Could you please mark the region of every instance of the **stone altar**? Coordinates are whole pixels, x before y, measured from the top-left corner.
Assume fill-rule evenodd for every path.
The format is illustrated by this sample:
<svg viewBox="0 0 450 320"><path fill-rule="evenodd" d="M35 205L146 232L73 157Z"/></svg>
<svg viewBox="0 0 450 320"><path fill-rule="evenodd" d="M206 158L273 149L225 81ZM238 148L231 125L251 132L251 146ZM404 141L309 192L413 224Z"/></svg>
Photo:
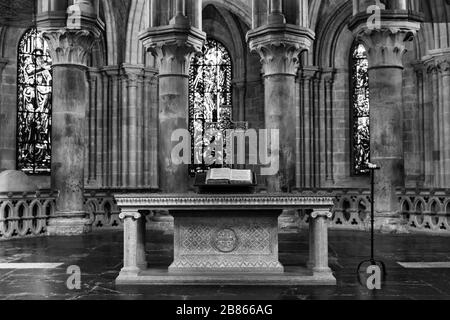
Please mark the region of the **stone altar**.
<svg viewBox="0 0 450 320"><path fill-rule="evenodd" d="M124 223L124 266L116 280L117 285L166 285L170 284L183 285L335 285L336 281L328 264L328 250L327 219L331 218L332 198L322 197L303 197L299 195L199 195L195 194L179 195L149 194L151 195L115 195L116 200L121 210L120 216ZM278 260L278 217L285 209L313 209L310 219L310 254L308 267L284 268ZM174 218L174 262L165 270L148 268L145 249L146 220L144 215L153 210L168 210Z"/></svg>

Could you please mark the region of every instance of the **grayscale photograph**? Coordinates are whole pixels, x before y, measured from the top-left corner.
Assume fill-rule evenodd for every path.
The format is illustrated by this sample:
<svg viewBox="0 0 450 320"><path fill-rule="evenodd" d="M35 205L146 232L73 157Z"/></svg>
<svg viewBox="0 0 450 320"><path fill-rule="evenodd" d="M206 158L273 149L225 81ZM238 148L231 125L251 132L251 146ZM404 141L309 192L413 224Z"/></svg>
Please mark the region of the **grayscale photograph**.
<svg viewBox="0 0 450 320"><path fill-rule="evenodd" d="M47 300L105 301L118 300L160 301L160 314L179 319L269 319L287 309L297 310L311 300L450 300L450 0L0 0L0 301Z"/></svg>

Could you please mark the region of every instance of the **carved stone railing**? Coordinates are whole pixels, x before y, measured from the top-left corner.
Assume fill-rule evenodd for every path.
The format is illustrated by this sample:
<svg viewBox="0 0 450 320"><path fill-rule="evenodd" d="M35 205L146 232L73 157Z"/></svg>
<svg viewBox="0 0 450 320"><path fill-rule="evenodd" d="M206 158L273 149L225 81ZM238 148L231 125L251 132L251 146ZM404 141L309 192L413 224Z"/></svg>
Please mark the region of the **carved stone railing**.
<svg viewBox="0 0 450 320"><path fill-rule="evenodd" d="M450 189L432 190L413 190L405 190L399 191L399 198L401 211L407 224L407 227L410 232L440 234L446 234L450 235Z"/></svg>
<svg viewBox="0 0 450 320"><path fill-rule="evenodd" d="M49 191L41 191L37 193L18 193L0 194L0 241L3 240L46 235L46 229L49 216L54 213L56 194ZM407 230L412 233L446 234L450 235L450 190L408 190L398 190L399 203ZM370 190L344 189L334 189L323 191L305 191L300 194L307 196L330 196L334 198L333 218L330 223L330 229L341 230L353 230L368 231L370 226ZM120 211L112 195L117 191L97 191L91 190L85 193L85 207L94 231L107 230L122 230L123 224L119 217ZM149 228L162 228L168 230L172 222L171 218L155 212L146 216ZM299 211L295 229L303 229L308 227L309 211Z"/></svg>
<svg viewBox="0 0 450 320"><path fill-rule="evenodd" d="M10 239L41 236L46 235L48 219L54 213L55 207L55 202L56 194L49 191L41 191L34 193L0 193L0 241Z"/></svg>
<svg viewBox="0 0 450 320"><path fill-rule="evenodd" d="M319 196L328 195L333 197L335 205L332 211L333 216L330 222L330 229L345 230L356 230L367 231L370 226L370 194L369 190L332 189L334 190L322 191L308 191L302 192L302 195ZM301 229L307 228L309 224L308 218L310 214L307 212L299 212L299 222L298 224Z"/></svg>
<svg viewBox="0 0 450 320"><path fill-rule="evenodd" d="M122 229L123 225L121 220L119 217L120 211L118 207L111 192L109 191L90 191L85 194L85 208L88 215L89 220L92 225L93 230L109 230Z"/></svg>

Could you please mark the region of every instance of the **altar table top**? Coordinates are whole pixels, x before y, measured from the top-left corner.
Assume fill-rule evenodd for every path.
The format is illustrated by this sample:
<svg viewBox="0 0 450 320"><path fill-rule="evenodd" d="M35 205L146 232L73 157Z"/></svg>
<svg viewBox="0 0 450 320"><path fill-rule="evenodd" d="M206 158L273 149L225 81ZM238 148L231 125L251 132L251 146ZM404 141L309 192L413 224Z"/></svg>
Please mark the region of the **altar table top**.
<svg viewBox="0 0 450 320"><path fill-rule="evenodd" d="M150 194L117 194L115 197L118 206L123 209L134 210L185 210L196 209L207 210L246 209L244 210L299 209L329 210L334 206L333 197L319 196L305 196L293 194L226 194L222 195L218 194L163 194L154 193Z"/></svg>

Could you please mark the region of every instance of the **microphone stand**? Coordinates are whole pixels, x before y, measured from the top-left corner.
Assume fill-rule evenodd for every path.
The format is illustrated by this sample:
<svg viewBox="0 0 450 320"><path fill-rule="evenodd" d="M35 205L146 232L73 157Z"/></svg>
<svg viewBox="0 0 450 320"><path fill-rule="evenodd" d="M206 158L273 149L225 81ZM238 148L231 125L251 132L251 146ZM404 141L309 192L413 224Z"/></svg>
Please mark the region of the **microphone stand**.
<svg viewBox="0 0 450 320"><path fill-rule="evenodd" d="M375 259L375 205L374 207L375 201L375 171L382 169L374 164L369 164L368 168L370 172L371 178L371 255L369 260L366 260L360 263L357 270L358 280L361 284L361 278L359 277L361 268L364 264L368 263L370 265L375 266L379 266L382 272L383 280L387 274L386 269L385 263L383 261Z"/></svg>

